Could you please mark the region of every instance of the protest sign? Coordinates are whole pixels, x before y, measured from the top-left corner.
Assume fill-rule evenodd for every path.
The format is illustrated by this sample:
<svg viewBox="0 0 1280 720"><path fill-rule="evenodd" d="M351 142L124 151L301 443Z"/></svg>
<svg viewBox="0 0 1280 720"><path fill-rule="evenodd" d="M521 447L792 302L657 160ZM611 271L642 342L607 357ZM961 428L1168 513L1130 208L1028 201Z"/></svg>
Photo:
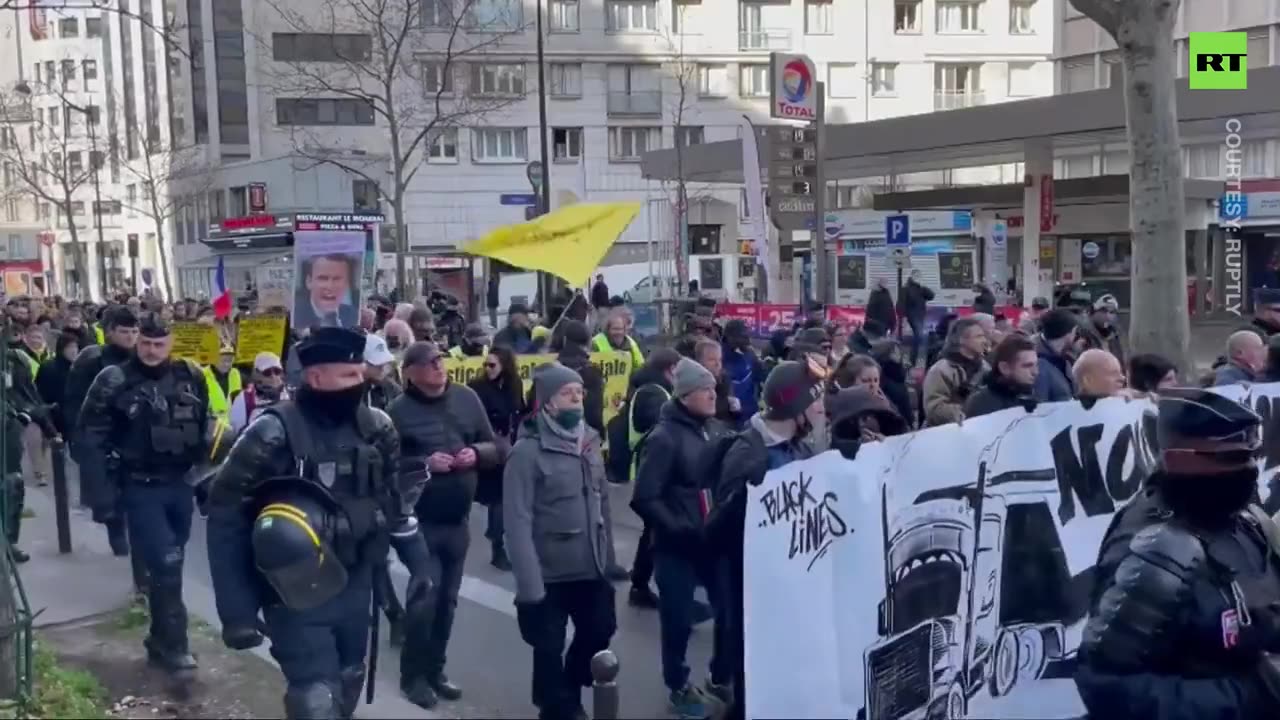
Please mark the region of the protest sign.
<svg viewBox="0 0 1280 720"><path fill-rule="evenodd" d="M172 325L173 346L172 357L191 359L202 365L211 365L217 362L220 350L221 342L217 326L190 322L179 322Z"/></svg>
<svg viewBox="0 0 1280 720"><path fill-rule="evenodd" d="M291 307L293 328L300 330L318 326L358 327L367 232L350 230L309 230L295 232L294 254L295 258L294 287Z"/></svg>
<svg viewBox="0 0 1280 720"><path fill-rule="evenodd" d="M262 352L269 352L279 356L284 346L286 330L286 317L282 315L260 315L241 318L238 323L235 364L252 364L257 355Z"/></svg>
<svg viewBox="0 0 1280 720"><path fill-rule="evenodd" d="M1031 412L1016 408L863 446L853 462L833 452L776 469L749 492L745 539L747 717L899 719L916 717L1061 720L1085 715L1073 678L1100 542L1115 512L1138 493L1153 464L1154 429L1144 415L1151 402L1107 399L1086 409L1078 402L1043 404ZM1264 449L1259 486L1265 509L1274 514L1280 501L1274 479L1280 456L1280 413L1271 410L1280 400L1280 383L1220 390L1256 409L1264 419ZM795 682L795 668L805 668L806 682Z"/></svg>
<svg viewBox="0 0 1280 720"><path fill-rule="evenodd" d="M606 424L616 415L625 400L631 371L631 360L628 353L606 352L595 352L590 354L590 362L604 376L604 420ZM466 384L483 373L485 357L445 358L445 368L452 382ZM534 368L556 360L555 354L516 355L518 371L523 384L523 392L527 395L531 385Z"/></svg>

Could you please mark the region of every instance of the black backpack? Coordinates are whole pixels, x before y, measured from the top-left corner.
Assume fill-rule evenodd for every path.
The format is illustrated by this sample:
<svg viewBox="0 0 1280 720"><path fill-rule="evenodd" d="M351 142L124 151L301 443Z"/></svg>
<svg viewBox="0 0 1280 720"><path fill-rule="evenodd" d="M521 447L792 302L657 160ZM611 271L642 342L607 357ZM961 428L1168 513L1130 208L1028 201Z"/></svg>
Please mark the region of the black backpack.
<svg viewBox="0 0 1280 720"><path fill-rule="evenodd" d="M705 537L712 542L734 542L734 534L739 534L735 542L741 543L742 525L745 519L747 489L745 482L738 486L727 486L722 481L725 460L731 448L740 441L759 444L762 440L757 432L750 428L732 433L715 438L704 450L699 463L698 476L702 479L699 494L699 509L703 520Z"/></svg>

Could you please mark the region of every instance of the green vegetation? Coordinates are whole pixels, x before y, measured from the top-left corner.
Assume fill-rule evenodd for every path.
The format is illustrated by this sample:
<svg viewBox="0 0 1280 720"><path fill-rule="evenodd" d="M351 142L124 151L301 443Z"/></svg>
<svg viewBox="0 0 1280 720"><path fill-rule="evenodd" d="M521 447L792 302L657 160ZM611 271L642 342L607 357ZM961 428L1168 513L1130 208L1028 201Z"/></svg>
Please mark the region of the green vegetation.
<svg viewBox="0 0 1280 720"><path fill-rule="evenodd" d="M93 675L83 671L62 666L52 652L44 648L37 640L34 644L33 669L34 674L33 695L22 717L35 718L75 718L88 720L108 717L108 695L105 689ZM11 704L0 708L0 718L19 718L18 708Z"/></svg>
<svg viewBox="0 0 1280 720"><path fill-rule="evenodd" d="M120 629L129 630L148 627L150 623L150 617L148 609L145 603L137 602L130 604L127 608L120 613L117 619L117 623Z"/></svg>

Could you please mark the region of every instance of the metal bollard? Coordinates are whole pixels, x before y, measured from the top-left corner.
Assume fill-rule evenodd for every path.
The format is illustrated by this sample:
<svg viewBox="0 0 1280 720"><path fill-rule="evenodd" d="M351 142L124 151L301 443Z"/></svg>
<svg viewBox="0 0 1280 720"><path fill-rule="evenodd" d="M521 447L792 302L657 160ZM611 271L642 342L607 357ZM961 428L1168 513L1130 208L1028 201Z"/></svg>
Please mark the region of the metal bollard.
<svg viewBox="0 0 1280 720"><path fill-rule="evenodd" d="M616 681L620 667L617 657L611 650L606 649L595 654L590 661L590 668L593 681L593 700L594 720L618 720L620 708L620 698L619 689Z"/></svg>
<svg viewBox="0 0 1280 720"><path fill-rule="evenodd" d="M68 554L72 552L71 535L69 517L69 492L66 468L66 452L65 443L60 439L54 439L50 446L55 509L55 519L59 554Z"/></svg>

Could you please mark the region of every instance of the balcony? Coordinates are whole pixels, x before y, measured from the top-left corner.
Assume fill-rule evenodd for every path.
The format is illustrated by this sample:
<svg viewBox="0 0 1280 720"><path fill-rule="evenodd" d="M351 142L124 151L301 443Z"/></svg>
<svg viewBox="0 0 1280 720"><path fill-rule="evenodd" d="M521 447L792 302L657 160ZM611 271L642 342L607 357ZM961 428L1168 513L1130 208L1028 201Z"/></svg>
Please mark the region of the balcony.
<svg viewBox="0 0 1280 720"><path fill-rule="evenodd" d="M935 91L935 111L952 110L985 105L985 97L983 93L979 92L955 91Z"/></svg>
<svg viewBox="0 0 1280 720"><path fill-rule="evenodd" d="M788 29L775 29L757 28L759 29L739 31L739 50L744 51L783 51L790 50L792 46L792 32Z"/></svg>
<svg viewBox="0 0 1280 720"><path fill-rule="evenodd" d="M610 116L650 116L662 114L662 92L656 91L610 91L607 95L607 111Z"/></svg>

